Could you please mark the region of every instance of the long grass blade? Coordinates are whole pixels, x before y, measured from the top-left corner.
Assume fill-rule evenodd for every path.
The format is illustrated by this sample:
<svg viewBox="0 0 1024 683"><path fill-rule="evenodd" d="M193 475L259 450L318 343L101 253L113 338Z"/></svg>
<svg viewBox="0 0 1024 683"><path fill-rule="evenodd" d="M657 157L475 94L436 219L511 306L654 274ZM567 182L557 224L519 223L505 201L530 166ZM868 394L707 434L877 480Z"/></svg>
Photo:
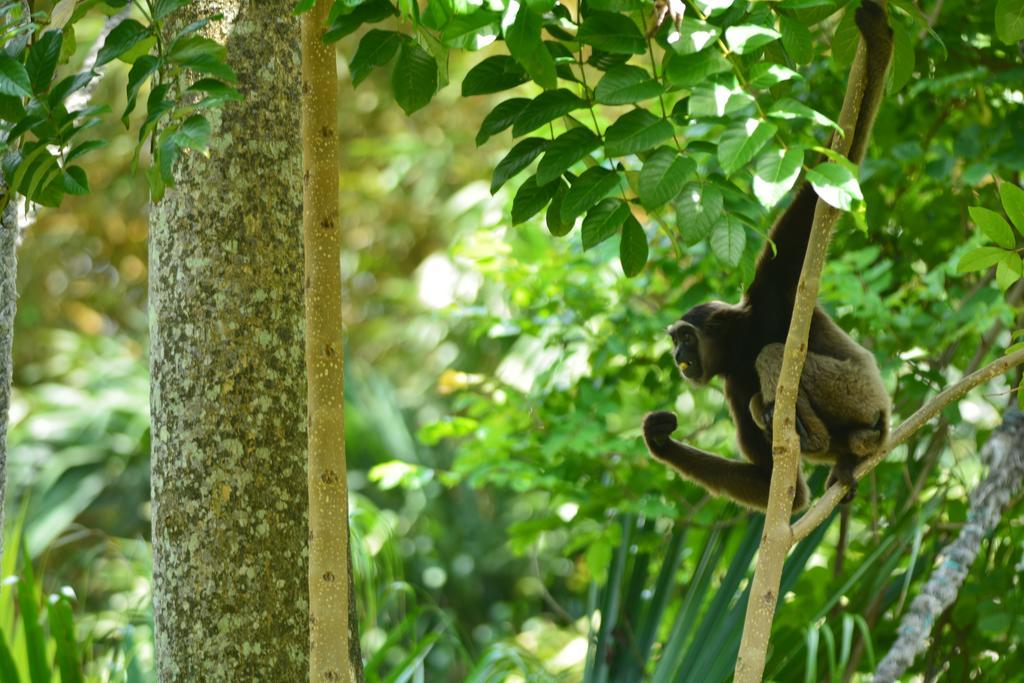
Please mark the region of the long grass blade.
<svg viewBox="0 0 1024 683"><path fill-rule="evenodd" d="M6 640L6 634L0 631L0 683L21 683L17 668Z"/></svg>
<svg viewBox="0 0 1024 683"><path fill-rule="evenodd" d="M56 658L61 677L61 683L82 683L83 679L75 635L72 611L71 606L67 598L60 596L53 596L50 601L48 608L51 634L56 643Z"/></svg>
<svg viewBox="0 0 1024 683"><path fill-rule="evenodd" d="M52 676L51 670L47 663L45 640L42 628L39 621L39 604L35 586L35 578L23 538L21 544L22 566L21 576L17 588L19 605L21 609L22 623L26 641L26 651L31 683L50 683Z"/></svg>
<svg viewBox="0 0 1024 683"><path fill-rule="evenodd" d="M621 521L622 531L620 544L614 555L604 591L604 597L601 613L601 619L595 652L595 660L593 672L593 683L607 683L610 671L606 658L613 631L618 621L622 585L629 549L634 517L630 515L624 515Z"/></svg>

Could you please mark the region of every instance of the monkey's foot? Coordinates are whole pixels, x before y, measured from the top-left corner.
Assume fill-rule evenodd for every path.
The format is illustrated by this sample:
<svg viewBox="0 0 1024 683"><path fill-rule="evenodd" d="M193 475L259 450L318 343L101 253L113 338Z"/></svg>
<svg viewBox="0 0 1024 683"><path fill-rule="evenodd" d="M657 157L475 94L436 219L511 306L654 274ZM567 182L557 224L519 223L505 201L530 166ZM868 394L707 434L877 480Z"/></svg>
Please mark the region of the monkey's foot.
<svg viewBox="0 0 1024 683"><path fill-rule="evenodd" d="M837 463L832 469L825 486L826 491L837 482L845 485L849 488L841 500L841 503L846 504L852 501L856 495L857 487L857 482L854 476L854 472L853 467L842 465Z"/></svg>

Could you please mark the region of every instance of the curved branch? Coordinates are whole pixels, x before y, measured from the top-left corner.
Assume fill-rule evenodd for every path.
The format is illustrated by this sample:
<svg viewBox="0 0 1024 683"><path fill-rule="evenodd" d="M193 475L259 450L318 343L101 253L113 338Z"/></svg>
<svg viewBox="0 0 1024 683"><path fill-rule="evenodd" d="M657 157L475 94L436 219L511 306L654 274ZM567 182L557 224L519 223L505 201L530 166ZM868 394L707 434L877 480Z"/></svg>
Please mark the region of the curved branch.
<svg viewBox="0 0 1024 683"><path fill-rule="evenodd" d="M913 414L894 431L887 442L878 452L862 462L855 470L855 477L858 481L873 470L886 456L891 450L905 441L945 408L952 403L959 400L971 390L1016 366L1024 364L1024 348L994 361L983 368L966 376L943 391ZM846 486L836 483L826 491L822 496L792 527L793 542L797 542L807 536L829 516L846 492Z"/></svg>

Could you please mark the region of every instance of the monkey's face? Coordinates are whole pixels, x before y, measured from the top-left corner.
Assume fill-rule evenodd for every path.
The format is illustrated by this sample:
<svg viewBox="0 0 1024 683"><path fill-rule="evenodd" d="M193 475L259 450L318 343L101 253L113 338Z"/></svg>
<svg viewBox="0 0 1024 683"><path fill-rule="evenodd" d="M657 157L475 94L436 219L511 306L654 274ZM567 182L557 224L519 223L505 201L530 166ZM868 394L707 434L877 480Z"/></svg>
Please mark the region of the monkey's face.
<svg viewBox="0 0 1024 683"><path fill-rule="evenodd" d="M693 382L701 384L707 381L701 355L701 333L699 329L690 323L681 320L669 327L668 332L672 338L674 347L673 356L675 363L684 377Z"/></svg>

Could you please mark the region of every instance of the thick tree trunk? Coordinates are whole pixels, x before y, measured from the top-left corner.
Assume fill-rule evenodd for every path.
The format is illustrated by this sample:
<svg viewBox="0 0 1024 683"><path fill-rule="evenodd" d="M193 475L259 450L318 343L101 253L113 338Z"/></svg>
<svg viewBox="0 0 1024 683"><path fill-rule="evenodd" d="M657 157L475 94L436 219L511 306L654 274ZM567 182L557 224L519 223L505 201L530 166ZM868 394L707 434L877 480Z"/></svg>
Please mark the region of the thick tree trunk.
<svg viewBox="0 0 1024 683"><path fill-rule="evenodd" d="M16 277L17 271L16 248L18 229L14 202L9 202L0 215L0 560L3 555L3 536L5 505L7 450L7 441L13 362L12 354L16 305ZM0 182L0 194L6 188Z"/></svg>
<svg viewBox="0 0 1024 683"><path fill-rule="evenodd" d="M342 325L338 183L337 80L335 50L321 40L331 1L319 0L302 18L302 65L303 228L305 245L306 363L308 384L309 474L309 511L310 681L338 681L354 683L361 668L357 630L353 618L349 553L347 483L344 441L344 363Z"/></svg>
<svg viewBox="0 0 1024 683"><path fill-rule="evenodd" d="M225 14L213 37L224 40L246 101L228 106L215 124L211 155L187 154L176 169L177 185L153 211L150 242L150 294L154 588L157 668L160 681L306 681L308 674L306 441L302 279L299 22L292 12L293 0L203 2L186 8L182 23L213 10Z"/></svg>

